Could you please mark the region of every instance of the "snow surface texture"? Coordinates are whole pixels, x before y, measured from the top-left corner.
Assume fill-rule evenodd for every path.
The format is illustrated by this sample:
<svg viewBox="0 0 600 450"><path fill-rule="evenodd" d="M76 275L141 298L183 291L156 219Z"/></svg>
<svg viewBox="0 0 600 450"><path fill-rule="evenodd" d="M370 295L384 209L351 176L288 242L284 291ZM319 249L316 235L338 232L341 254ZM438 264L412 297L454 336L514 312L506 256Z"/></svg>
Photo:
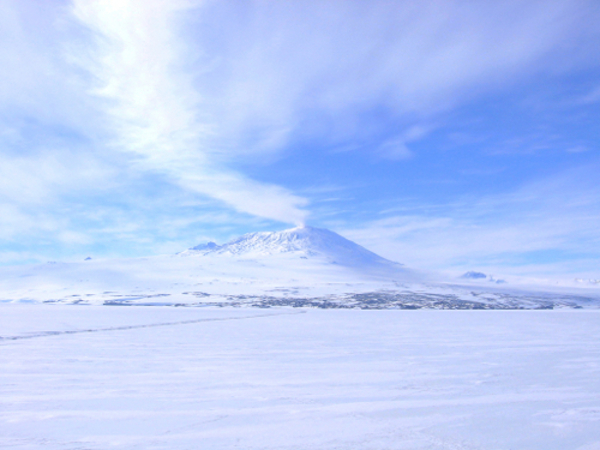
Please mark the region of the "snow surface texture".
<svg viewBox="0 0 600 450"><path fill-rule="evenodd" d="M2 304L0 313L0 405L0 448L15 450L156 450L238 449L251 450L448 450L600 450L600 311L586 310L540 311L386 311L204 308L120 307Z"/></svg>
<svg viewBox="0 0 600 450"><path fill-rule="evenodd" d="M114 260L88 260L77 263L49 263L36 266L0 268L0 302L42 302L92 304L122 304L187 305L191 306L224 305L269 307L282 305L324 307L393 308L442 308L447 309L585 307L599 307L600 289L570 289L541 292L520 290L513 285L496 286L486 281L463 279L444 283L381 257L331 231L308 227L302 227L280 232L265 232L248 234L222 245L207 243L174 255Z"/></svg>

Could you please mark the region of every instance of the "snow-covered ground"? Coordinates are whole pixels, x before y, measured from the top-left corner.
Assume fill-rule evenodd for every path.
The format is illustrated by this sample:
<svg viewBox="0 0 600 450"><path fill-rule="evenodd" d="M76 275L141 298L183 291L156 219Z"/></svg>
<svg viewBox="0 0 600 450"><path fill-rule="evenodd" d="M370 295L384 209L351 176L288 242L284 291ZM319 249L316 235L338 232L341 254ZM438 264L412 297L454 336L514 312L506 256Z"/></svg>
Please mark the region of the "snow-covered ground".
<svg viewBox="0 0 600 450"><path fill-rule="evenodd" d="M222 245L207 243L177 254L140 258L103 260L94 259L72 263L53 262L34 266L0 267L0 302L41 302L89 304L220 305L351 307L380 308L529 308L566 307L596 308L600 306L600 284L586 288L545 285L530 286L511 283L497 284L486 280L465 278L449 280L434 274L425 274L385 259L330 231L308 227L280 231L248 234Z"/></svg>
<svg viewBox="0 0 600 450"><path fill-rule="evenodd" d="M280 308L194 308L0 304L0 439L0 448L86 450L131 449L162 449L179 450L216 449L339 450L371 449L600 450L600 310L524 311L380 311Z"/></svg>
<svg viewBox="0 0 600 450"><path fill-rule="evenodd" d="M382 258L328 230L304 227L278 232L251 233L221 245L207 243L174 255L0 268L0 448L85 450L132 449L354 450L359 449L487 449L600 450L600 290L515 285L490 283L487 276L452 280L435 278ZM530 311L474 311L474 309L530 309ZM431 309L467 309L472 311L435 311Z"/></svg>

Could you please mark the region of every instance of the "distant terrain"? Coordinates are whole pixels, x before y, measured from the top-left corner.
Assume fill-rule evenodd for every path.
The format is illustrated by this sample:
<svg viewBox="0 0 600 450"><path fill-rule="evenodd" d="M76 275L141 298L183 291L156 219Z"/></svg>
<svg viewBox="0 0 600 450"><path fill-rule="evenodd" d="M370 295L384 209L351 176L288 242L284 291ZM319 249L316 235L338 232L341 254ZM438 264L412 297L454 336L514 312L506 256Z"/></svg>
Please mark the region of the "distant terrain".
<svg viewBox="0 0 600 450"><path fill-rule="evenodd" d="M597 283L585 289L563 287L514 285L473 270L454 280L438 278L381 257L329 230L310 227L300 227L278 232L250 233L220 245L213 242L203 243L177 254L144 258L101 260L89 258L77 263L50 262L46 264L23 267L5 267L0 270L0 302L114 305L225 306L248 306L266 308L281 306L296 307L377 309L517 309L596 308L600 306L600 290Z"/></svg>

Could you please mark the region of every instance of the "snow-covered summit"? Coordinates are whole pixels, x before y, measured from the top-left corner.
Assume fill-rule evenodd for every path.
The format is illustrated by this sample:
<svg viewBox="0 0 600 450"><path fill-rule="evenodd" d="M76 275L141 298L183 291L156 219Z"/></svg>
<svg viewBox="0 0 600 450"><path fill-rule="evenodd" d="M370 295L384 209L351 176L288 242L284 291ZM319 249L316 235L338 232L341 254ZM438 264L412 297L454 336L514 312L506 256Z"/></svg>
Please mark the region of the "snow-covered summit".
<svg viewBox="0 0 600 450"><path fill-rule="evenodd" d="M221 247L214 242L210 241L211 242L204 243L196 246L188 250L193 251L202 251L209 252L217 249Z"/></svg>
<svg viewBox="0 0 600 450"><path fill-rule="evenodd" d="M185 252L185 254L220 255L228 255L257 257L289 253L306 258L324 258L327 262L356 267L383 266L399 268L401 264L387 260L330 230L305 226L275 232L258 232L246 234L219 246L212 242L194 247Z"/></svg>

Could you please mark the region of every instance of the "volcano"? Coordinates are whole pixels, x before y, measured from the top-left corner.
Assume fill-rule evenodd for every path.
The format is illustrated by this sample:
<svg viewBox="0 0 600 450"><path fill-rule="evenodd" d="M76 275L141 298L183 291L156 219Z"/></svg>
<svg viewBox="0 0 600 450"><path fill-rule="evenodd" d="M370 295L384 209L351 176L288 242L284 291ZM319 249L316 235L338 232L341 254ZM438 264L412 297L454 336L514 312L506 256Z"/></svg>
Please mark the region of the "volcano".
<svg viewBox="0 0 600 450"><path fill-rule="evenodd" d="M305 226L274 232L258 232L246 234L221 245L212 242L204 243L189 249L179 255L222 256L265 259L277 255L287 255L298 258L315 260L327 264L336 264L372 273L379 271L385 272L403 270L403 265L384 258L349 240L330 230Z"/></svg>

